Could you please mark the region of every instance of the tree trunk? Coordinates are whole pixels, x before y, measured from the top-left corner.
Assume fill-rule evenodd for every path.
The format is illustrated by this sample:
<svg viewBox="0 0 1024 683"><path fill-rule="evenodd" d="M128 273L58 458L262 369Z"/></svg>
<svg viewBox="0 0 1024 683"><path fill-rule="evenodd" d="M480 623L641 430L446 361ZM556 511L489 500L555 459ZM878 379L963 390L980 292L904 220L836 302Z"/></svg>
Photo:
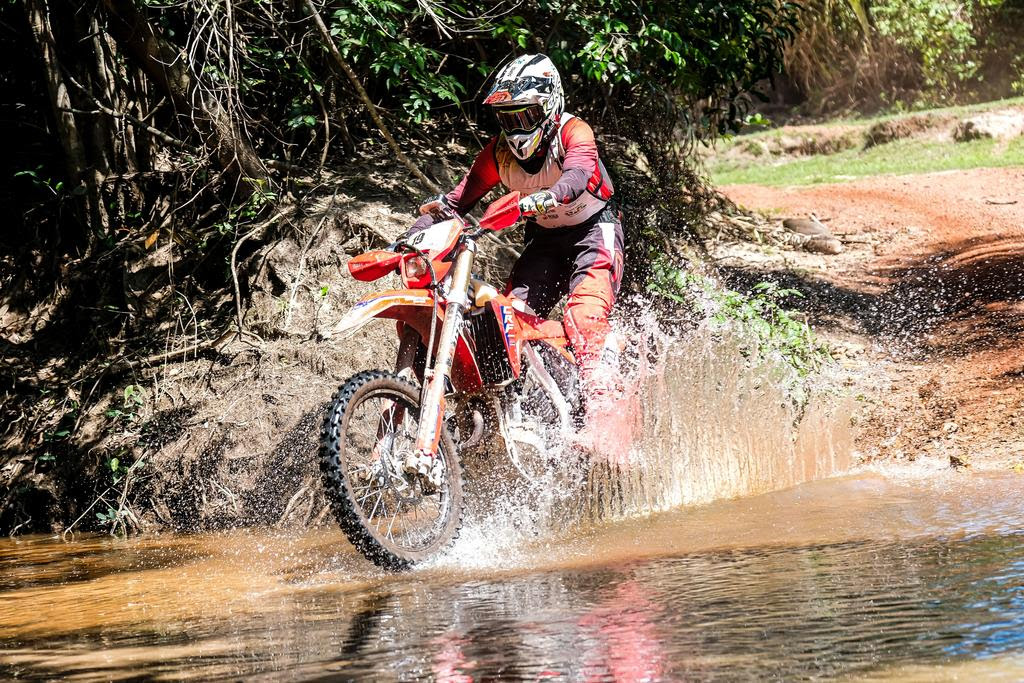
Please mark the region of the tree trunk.
<svg viewBox="0 0 1024 683"><path fill-rule="evenodd" d="M441 190L438 185L424 175L420 169L405 155L380 116L376 106L370 98L358 77L339 51L328 29L316 8L310 0L302 0L304 7L316 26L333 61L346 76L352 84L359 98L366 107L373 121L399 161L412 173L429 192L440 194Z"/></svg>
<svg viewBox="0 0 1024 683"><path fill-rule="evenodd" d="M39 49L44 69L44 75L60 141L63 148L69 188L73 190L82 184L86 185L86 192L82 195L84 203L84 224L92 222L95 227L106 226L99 195L99 187L102 181L96 170L90 167L85 146L72 109L72 102L61 70L56 41L51 23L52 10L47 0L25 0L26 12L35 41ZM86 230L86 244L91 246L90 230Z"/></svg>

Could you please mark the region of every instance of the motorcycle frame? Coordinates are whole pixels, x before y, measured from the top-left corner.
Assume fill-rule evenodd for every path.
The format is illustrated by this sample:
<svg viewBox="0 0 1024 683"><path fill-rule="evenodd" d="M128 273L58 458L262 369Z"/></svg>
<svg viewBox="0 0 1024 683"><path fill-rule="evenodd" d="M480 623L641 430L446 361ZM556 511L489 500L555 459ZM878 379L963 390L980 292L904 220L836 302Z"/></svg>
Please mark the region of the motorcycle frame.
<svg viewBox="0 0 1024 683"><path fill-rule="evenodd" d="M473 289L472 271L477 251L474 237L465 231L464 225L454 249L443 256L446 275L439 284L434 277L434 263L418 252L428 263L431 275L430 287L374 292L362 298L336 326L336 332L350 334L376 318L397 320L400 345L396 368L400 374L412 370L418 341L422 340L427 350L427 362L422 380L419 427L415 446L417 454L435 456L441 436L449 383L457 394L471 396L495 387L485 385L475 352L463 332L466 313L478 307L490 308L484 315L495 315L501 331L508 360L513 372L513 378L496 386L502 386L519 377L525 342L538 341L547 344L570 362L576 363L560 321L548 320L524 311L513 298L496 293L488 297ZM541 364L541 382L553 385L553 381ZM417 340L405 332L410 328L416 332ZM535 363L537 354L527 352ZM552 387L544 386L550 394ZM567 412L560 406L560 413Z"/></svg>

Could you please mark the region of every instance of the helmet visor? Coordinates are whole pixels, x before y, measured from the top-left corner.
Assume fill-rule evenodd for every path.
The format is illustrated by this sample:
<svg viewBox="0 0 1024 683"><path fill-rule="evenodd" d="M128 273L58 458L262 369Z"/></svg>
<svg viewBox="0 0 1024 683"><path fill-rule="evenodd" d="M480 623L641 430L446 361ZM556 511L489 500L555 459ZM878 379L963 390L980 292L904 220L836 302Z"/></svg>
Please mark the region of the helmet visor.
<svg viewBox="0 0 1024 683"><path fill-rule="evenodd" d="M532 131L543 121L545 117L543 108L537 103L525 106L515 107L495 108L495 115L502 130L506 133L524 133Z"/></svg>

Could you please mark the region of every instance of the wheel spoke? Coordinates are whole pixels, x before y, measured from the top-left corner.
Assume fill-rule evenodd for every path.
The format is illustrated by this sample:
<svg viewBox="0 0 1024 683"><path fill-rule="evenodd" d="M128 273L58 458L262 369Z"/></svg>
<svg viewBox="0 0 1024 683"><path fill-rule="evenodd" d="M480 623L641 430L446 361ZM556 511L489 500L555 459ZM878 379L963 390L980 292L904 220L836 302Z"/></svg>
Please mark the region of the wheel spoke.
<svg viewBox="0 0 1024 683"><path fill-rule="evenodd" d="M401 523L403 531L403 538L410 538L410 531L408 515L403 515L401 518ZM411 506L411 509L415 512L417 506Z"/></svg>
<svg viewBox="0 0 1024 683"><path fill-rule="evenodd" d="M394 537L392 532L394 524L401 510L402 504L401 500L399 500L396 506L395 513L392 517L387 529L386 536L390 538L394 541Z"/></svg>
<svg viewBox="0 0 1024 683"><path fill-rule="evenodd" d="M373 508L368 516L368 519L372 519L377 509L377 507L383 499L384 494L384 490L378 490L378 497L375 503ZM368 496L373 494L368 494Z"/></svg>
<svg viewBox="0 0 1024 683"><path fill-rule="evenodd" d="M376 529L379 531L380 525L380 516L375 517L371 515L370 519L372 522L375 518L378 521L373 522ZM386 514L387 506L385 502L381 507L382 514ZM381 501L383 503L383 497Z"/></svg>

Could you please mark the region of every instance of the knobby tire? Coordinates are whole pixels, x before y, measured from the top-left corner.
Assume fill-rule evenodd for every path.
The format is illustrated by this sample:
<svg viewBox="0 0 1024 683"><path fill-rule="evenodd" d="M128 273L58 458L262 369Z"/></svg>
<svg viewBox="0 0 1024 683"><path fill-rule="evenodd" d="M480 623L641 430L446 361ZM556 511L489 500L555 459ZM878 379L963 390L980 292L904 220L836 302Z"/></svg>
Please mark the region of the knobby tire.
<svg viewBox="0 0 1024 683"><path fill-rule="evenodd" d="M359 372L345 382L333 397L323 424L320 447L320 468L323 487L335 519L348 539L361 554L382 568L394 571L406 570L418 563L434 557L452 544L457 537L462 523L463 509L462 483L464 475L461 461L446 428L442 436L440 446L447 458L446 477L450 499L448 516L440 533L425 548L414 550L402 549L370 531L368 520L362 513L346 468L345 437L351 417L362 401L383 393L402 398L418 422L420 391L415 385L393 373L381 370Z"/></svg>

